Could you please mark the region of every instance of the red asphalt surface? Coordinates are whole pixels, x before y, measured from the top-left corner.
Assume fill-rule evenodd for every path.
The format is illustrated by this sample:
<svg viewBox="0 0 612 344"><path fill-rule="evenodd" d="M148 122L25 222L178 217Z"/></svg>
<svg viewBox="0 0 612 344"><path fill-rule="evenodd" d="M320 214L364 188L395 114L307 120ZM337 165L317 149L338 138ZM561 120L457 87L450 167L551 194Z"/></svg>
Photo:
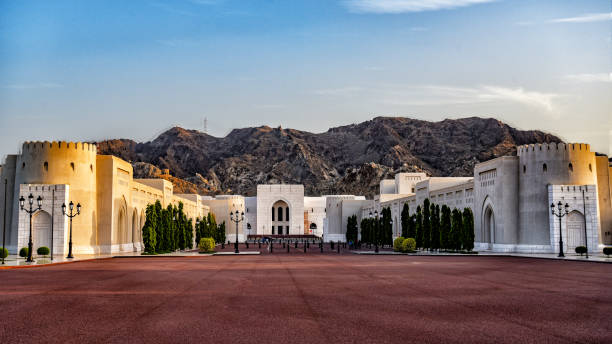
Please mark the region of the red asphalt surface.
<svg viewBox="0 0 612 344"><path fill-rule="evenodd" d="M122 258L82 262L37 268L0 271L0 343L43 343L52 342L75 343L328 343L388 343L392 342L447 343L485 343L574 342L612 343L612 264L605 264L507 257L421 256L393 256L282 253L241 256Z"/></svg>

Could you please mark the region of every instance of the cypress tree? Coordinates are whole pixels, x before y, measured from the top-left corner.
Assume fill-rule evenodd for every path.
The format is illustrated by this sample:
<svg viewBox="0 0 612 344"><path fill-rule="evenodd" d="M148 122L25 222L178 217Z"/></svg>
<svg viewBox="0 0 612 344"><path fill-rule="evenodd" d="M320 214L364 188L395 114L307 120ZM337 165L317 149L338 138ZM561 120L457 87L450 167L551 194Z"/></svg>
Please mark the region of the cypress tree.
<svg viewBox="0 0 612 344"><path fill-rule="evenodd" d="M160 252L164 251L163 244L164 246L164 233L165 235L164 226L165 226L164 211L159 200L157 200L154 207L155 219L153 226L156 233L156 252Z"/></svg>
<svg viewBox="0 0 612 344"><path fill-rule="evenodd" d="M423 248L423 216L420 204L417 208L416 216L415 220L415 233L416 239L415 237L417 247L422 248Z"/></svg>
<svg viewBox="0 0 612 344"><path fill-rule="evenodd" d="M470 208L465 208L463 212L463 243L462 245L464 249L468 251L472 251L474 247L474 236L475 238L474 229L474 223L473 214Z"/></svg>
<svg viewBox="0 0 612 344"><path fill-rule="evenodd" d="M225 242L226 240L226 224L224 220L217 228L217 233L218 241L216 242ZM214 217L213 218L214 220Z"/></svg>
<svg viewBox="0 0 612 344"><path fill-rule="evenodd" d="M405 238L408 238L409 233L410 229L410 220L409 207L407 203L404 203L403 208L401 214L401 236Z"/></svg>
<svg viewBox="0 0 612 344"><path fill-rule="evenodd" d="M191 218L187 221L186 232L186 248L191 249L193 249L193 238L194 230L193 219Z"/></svg>
<svg viewBox="0 0 612 344"><path fill-rule="evenodd" d="M155 205L149 204L146 208L146 217L145 224L143 227L142 233L144 246L144 251L147 253L156 253L156 230L155 230L157 219L157 215L155 211Z"/></svg>
<svg viewBox="0 0 612 344"><path fill-rule="evenodd" d="M443 205L441 211L441 222L440 226L441 240L441 247L444 249L451 249L450 239L449 234L450 236L451 220L451 213L450 209L447 205Z"/></svg>
<svg viewBox="0 0 612 344"><path fill-rule="evenodd" d="M416 240L416 215L414 214L409 217L408 235L407 238L412 238Z"/></svg>
<svg viewBox="0 0 612 344"><path fill-rule="evenodd" d="M358 232L357 227L357 219L356 215L351 215L353 216L348 217L347 223L346 240L347 242L351 242L356 243L357 241Z"/></svg>
<svg viewBox="0 0 612 344"><path fill-rule="evenodd" d="M431 236L431 248L435 250L439 249L441 245L440 240L440 224L439 213L440 209L439 206L432 203L431 206L431 229L432 227Z"/></svg>
<svg viewBox="0 0 612 344"><path fill-rule="evenodd" d="M382 212L381 225L381 231L382 231L380 239L380 244L385 245L393 244L392 243L393 230L392 223L392 218L390 206L382 209L381 214Z"/></svg>
<svg viewBox="0 0 612 344"><path fill-rule="evenodd" d="M369 243L368 230L368 225L369 219L365 218L363 218L360 223L361 231L361 241L365 243Z"/></svg>
<svg viewBox="0 0 612 344"><path fill-rule="evenodd" d="M461 250L461 233L463 230L462 219L462 215L460 211L454 208L452 212L451 225L450 240L451 244L451 248L458 251Z"/></svg>
<svg viewBox="0 0 612 344"><path fill-rule="evenodd" d="M423 249L427 249L431 248L431 215L430 202L428 198L425 198L423 205L423 228L422 235Z"/></svg>

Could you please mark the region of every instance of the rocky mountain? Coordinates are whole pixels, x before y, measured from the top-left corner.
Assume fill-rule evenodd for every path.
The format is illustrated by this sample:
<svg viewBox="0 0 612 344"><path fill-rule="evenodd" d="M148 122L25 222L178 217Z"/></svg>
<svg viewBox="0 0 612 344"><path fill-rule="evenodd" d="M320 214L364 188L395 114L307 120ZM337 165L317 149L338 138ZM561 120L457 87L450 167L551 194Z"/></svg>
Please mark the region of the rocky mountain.
<svg viewBox="0 0 612 344"><path fill-rule="evenodd" d="M255 196L257 183L302 183L308 195L337 194L355 194L371 196L377 193L378 184L381 178L392 178L397 172L425 172L433 176L471 176L476 163L504 155L516 154L514 146L528 143L561 142L558 137L539 131L520 131L494 119L475 117L434 122L398 117L377 117L372 120L356 124L332 128L323 133L313 133L291 129L273 128L266 126L236 129L223 138L214 137L198 131L174 127L150 142L138 143L128 139L107 140L98 143L98 154L113 154L133 163L136 177L159 177L171 180L180 191L196 191L203 194L234 193ZM169 169L172 175L162 173L162 169Z"/></svg>

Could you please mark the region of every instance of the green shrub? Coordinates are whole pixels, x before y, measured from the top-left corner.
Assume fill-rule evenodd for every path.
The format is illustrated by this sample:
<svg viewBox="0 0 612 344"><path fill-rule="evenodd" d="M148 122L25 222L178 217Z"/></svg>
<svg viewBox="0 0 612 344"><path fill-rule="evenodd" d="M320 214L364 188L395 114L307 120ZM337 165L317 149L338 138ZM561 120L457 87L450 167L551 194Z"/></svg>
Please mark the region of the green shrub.
<svg viewBox="0 0 612 344"><path fill-rule="evenodd" d="M40 255L46 256L47 255L50 253L50 249L48 247L44 246L37 248L37 254Z"/></svg>
<svg viewBox="0 0 612 344"><path fill-rule="evenodd" d="M604 247L603 250L603 254L607 255L609 257L612 253L612 247Z"/></svg>
<svg viewBox="0 0 612 344"><path fill-rule="evenodd" d="M576 253L581 255L581 256L586 253L587 253L587 248L584 246L578 246L574 248Z"/></svg>
<svg viewBox="0 0 612 344"><path fill-rule="evenodd" d="M405 239L404 237L399 237L395 239L393 243L393 248L395 252L398 252L402 250L401 245L402 247L402 244Z"/></svg>
<svg viewBox="0 0 612 344"><path fill-rule="evenodd" d="M5 248L0 248L0 258L4 258L8 257L8 250Z"/></svg>
<svg viewBox="0 0 612 344"><path fill-rule="evenodd" d="M413 238L407 238L402 242L401 247L402 252L410 252L415 251L416 247L416 240Z"/></svg>
<svg viewBox="0 0 612 344"><path fill-rule="evenodd" d="M198 245L200 252L204 252L205 253L210 252L214 252L215 242L213 238L201 238L199 243Z"/></svg>
<svg viewBox="0 0 612 344"><path fill-rule="evenodd" d="M26 247L22 247L24 248L21 248L19 252L19 256L24 258L27 257L28 257L28 248Z"/></svg>

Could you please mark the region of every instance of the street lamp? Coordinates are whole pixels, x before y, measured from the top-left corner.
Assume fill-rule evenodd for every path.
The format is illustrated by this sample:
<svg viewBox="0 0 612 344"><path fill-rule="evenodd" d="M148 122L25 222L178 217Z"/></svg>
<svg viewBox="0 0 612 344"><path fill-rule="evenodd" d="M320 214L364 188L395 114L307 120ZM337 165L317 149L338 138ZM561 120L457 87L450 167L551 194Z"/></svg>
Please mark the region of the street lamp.
<svg viewBox="0 0 612 344"><path fill-rule="evenodd" d="M81 210L81 206L79 202L76 207L78 212L74 213L74 203L70 200L69 206L70 214L66 213L66 205L64 202L62 205L62 213L70 219L69 242L69 250L68 255L66 258L70 259L74 258L72 254L72 219L78 215L80 215Z"/></svg>
<svg viewBox="0 0 612 344"><path fill-rule="evenodd" d="M244 220L244 212L239 212L237 209L234 216L234 212L230 212L230 219L231 221L236 223L236 228L235 245L235 253L237 254L239 253L238 242L238 224Z"/></svg>
<svg viewBox="0 0 612 344"><path fill-rule="evenodd" d="M25 200L23 196L20 197L19 202L21 210L29 214L30 225L29 232L28 252L28 256L26 262L33 262L32 255L33 248L32 237L32 215L36 212L41 209L42 205L42 197L38 195L37 202L37 208L33 210L34 196L31 194L28 196L29 210L24 208L25 204Z"/></svg>
<svg viewBox="0 0 612 344"><path fill-rule="evenodd" d="M558 257L565 257L563 251L562 228L562 223L561 219L568 214L569 214L569 206L566 202L565 207L560 200L557 204L557 209L558 209L555 213L555 204L551 202L551 211L552 215L558 217L559 219L559 253Z"/></svg>

